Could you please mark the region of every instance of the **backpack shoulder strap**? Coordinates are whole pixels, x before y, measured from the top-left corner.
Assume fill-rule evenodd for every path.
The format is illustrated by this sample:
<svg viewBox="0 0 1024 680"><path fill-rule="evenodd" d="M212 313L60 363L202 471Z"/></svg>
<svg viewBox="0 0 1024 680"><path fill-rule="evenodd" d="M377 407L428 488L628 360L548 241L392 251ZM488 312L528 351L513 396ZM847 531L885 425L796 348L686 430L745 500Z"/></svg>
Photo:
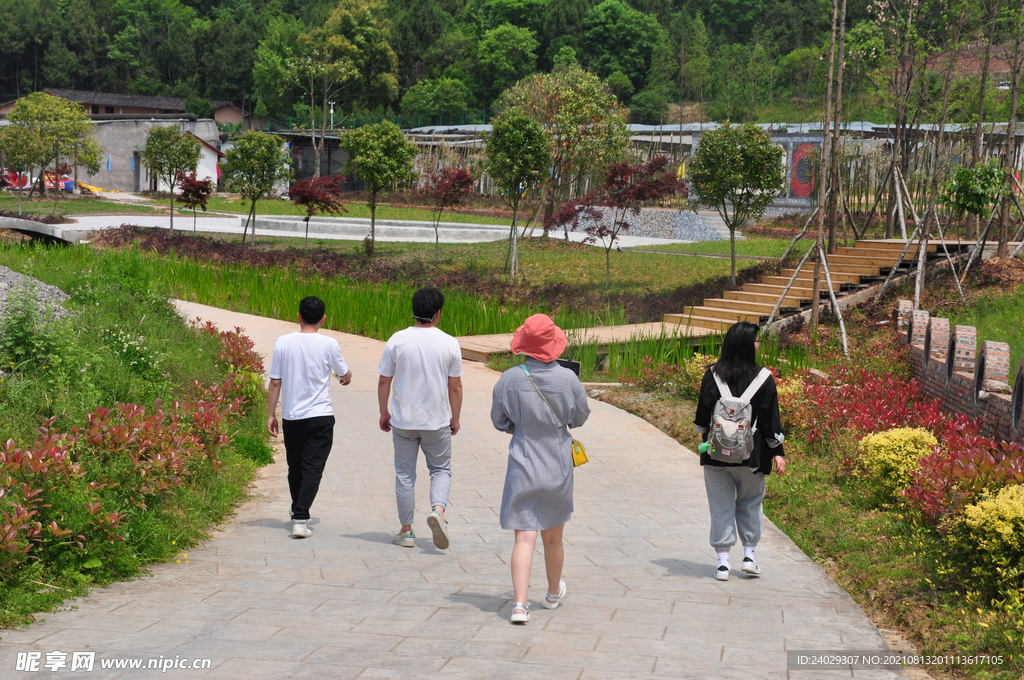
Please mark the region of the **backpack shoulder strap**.
<svg viewBox="0 0 1024 680"><path fill-rule="evenodd" d="M766 381L771 375L771 371L766 368L762 368L758 374L744 392L740 399L749 403L758 390L763 386Z"/></svg>
<svg viewBox="0 0 1024 680"><path fill-rule="evenodd" d="M725 381L721 380L715 371L711 368L711 372L720 392L720 397L725 398L733 398L732 394L728 386Z"/></svg>

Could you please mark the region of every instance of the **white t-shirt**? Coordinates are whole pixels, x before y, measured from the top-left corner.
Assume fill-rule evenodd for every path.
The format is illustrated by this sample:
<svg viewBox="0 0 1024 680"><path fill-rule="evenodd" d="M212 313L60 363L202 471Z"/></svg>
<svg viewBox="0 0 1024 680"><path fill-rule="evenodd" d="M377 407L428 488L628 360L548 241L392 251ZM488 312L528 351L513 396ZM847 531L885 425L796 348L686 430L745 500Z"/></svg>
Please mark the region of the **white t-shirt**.
<svg viewBox="0 0 1024 680"><path fill-rule="evenodd" d="M462 377L461 350L456 339L439 329L414 326L396 332L387 343L377 371L383 376L394 378L392 385L392 426L408 430L437 430L449 426L452 417L448 395L448 377Z"/></svg>
<svg viewBox="0 0 1024 680"><path fill-rule="evenodd" d="M342 356L338 342L334 338L316 333L293 332L278 339L275 344L269 376L282 381L281 401L283 419L288 420L297 420L334 414L329 394L329 387L332 371L340 377L346 375L349 370Z"/></svg>

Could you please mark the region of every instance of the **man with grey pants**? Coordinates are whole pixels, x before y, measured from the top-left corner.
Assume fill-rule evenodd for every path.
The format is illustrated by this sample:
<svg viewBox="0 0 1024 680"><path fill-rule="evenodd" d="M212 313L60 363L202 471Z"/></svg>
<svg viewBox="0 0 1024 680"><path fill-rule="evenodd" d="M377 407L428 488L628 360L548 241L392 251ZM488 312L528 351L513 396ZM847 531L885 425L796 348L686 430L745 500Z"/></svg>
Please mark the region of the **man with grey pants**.
<svg viewBox="0 0 1024 680"><path fill-rule="evenodd" d="M437 288L425 287L415 292L412 301L414 325L396 333L389 339L379 365L378 397L381 431L392 433L395 452L396 497L401 528L391 542L402 547L415 547L415 534L412 527L414 517L417 452L422 449L430 475L430 494L431 510L427 517L427 523L432 532L434 545L440 549L448 549L449 541L445 516L451 484L451 437L459 432L462 401L462 374L461 351L457 341L437 327L441 320L444 296Z"/></svg>

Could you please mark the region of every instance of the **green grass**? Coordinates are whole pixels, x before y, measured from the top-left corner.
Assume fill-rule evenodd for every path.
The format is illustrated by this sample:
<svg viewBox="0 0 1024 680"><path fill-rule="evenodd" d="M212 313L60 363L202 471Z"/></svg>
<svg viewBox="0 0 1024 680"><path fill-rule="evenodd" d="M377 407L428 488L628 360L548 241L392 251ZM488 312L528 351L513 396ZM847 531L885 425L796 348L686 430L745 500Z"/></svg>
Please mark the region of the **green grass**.
<svg viewBox="0 0 1024 680"><path fill-rule="evenodd" d="M64 195L57 199L34 197L30 200L22 198L22 214L39 215L63 214L72 215L111 214L166 214L166 211L156 209L141 205L117 203L106 199L88 196L70 196ZM0 193L0 210L8 211L14 213L18 213L18 199L16 195L9 193Z"/></svg>
<svg viewBox="0 0 1024 680"><path fill-rule="evenodd" d="M408 305L417 285L398 283L363 283L341 278L331 279L301 277L290 271L257 269L246 266L210 266L190 259L150 259L153 276L164 284L172 295L201 303L284 320L293 320L296 301L311 294L323 298L328 310L327 328L383 340L410 324ZM528 315L545 311L551 313L558 324L566 328L621 324L625 322L621 309L610 308L601 313L570 309L548 310L540 306L515 305L484 299L470 292L451 290L446 293L443 327L449 334L456 336L512 332Z"/></svg>
<svg viewBox="0 0 1024 680"><path fill-rule="evenodd" d="M1021 321L1024 317L1024 288L1019 288L1007 294L998 293L989 295L968 308L959 309L949 314L951 324L969 325L976 327L979 341L996 341L1009 343L1011 353L1009 379L1012 383L1024 352L1024 325Z"/></svg>
<svg viewBox="0 0 1024 680"><path fill-rule="evenodd" d="M62 306L74 312L73 319L52 322L52 314L33 311L36 306L18 302L25 294L9 290L6 318L0 325L0 442L12 438L17 446L29 446L38 439L40 421L54 417L54 427L66 433L88 425L86 416L100 407L113 408L118 402L141 404L151 411L157 398L167 402L195 399L194 380L206 386L227 378L227 370L218 364L219 340L189 328L165 298L155 294L160 287L142 257L133 253L98 253L85 248L29 245L0 246L0 264L59 287L72 295ZM18 568L0 568L0 627L20 626L32 620L32 612L51 610L67 597L82 595L91 587L134 576L148 563L167 560L205 538L211 525L222 521L243 498L259 463L266 463L265 398L249 402L246 416L234 422L229 433L243 443L219 452L220 467L194 468L186 480L171 493L151 498L144 509L127 500L125 479L136 481L126 470L127 456L102 458L72 445L70 452L87 476L64 478L44 496L61 525L90 536L80 547L48 541ZM126 516L122 541L109 541L99 536L86 508L92 501L100 501L104 512L119 512ZM139 356L114 353L125 344L114 335L120 331L139 341ZM107 481L94 487L87 484L98 479Z"/></svg>
<svg viewBox="0 0 1024 680"><path fill-rule="evenodd" d="M750 235L744 240L736 241L736 255L762 257L781 257L792 239L769 238ZM669 243L662 245L652 245L633 247L629 251L660 251L664 252L730 254L730 240L721 241L707 241L684 244ZM802 255L813 243L815 239L801 239L793 250L795 254Z"/></svg>
<svg viewBox="0 0 1024 680"><path fill-rule="evenodd" d="M636 249L611 252L612 282L610 292L644 294L654 291L668 291L712 278L729 275L729 261L645 252ZM602 249L573 243L567 244L555 237L546 239L537 237L520 241L520 280L535 285L572 284L604 291L604 253ZM377 258L395 257L411 263L422 262L436 274L457 270L485 276L503 276L507 246L505 241L478 243L441 243L440 248L440 264L434 267L434 243L377 241ZM310 239L308 248L340 253L362 253L362 243L342 240ZM303 249L303 239L259 236L258 248ZM240 244L241 235L213 233L200 233L204 237Z"/></svg>
<svg viewBox="0 0 1024 680"><path fill-rule="evenodd" d="M387 220L433 221L433 214L429 209L387 205L378 205L376 220ZM257 215L282 215L305 216L305 210L286 200L280 199L269 199L257 202ZM211 197L207 207L208 212L224 212L242 214L249 214L249 202L238 198ZM468 223L510 225L512 220L505 218L445 211L442 217L442 222ZM348 212L342 213L342 217L364 218L370 219L370 208L363 202L342 201ZM162 201L166 206L169 201ZM191 216L191 210L186 212Z"/></svg>

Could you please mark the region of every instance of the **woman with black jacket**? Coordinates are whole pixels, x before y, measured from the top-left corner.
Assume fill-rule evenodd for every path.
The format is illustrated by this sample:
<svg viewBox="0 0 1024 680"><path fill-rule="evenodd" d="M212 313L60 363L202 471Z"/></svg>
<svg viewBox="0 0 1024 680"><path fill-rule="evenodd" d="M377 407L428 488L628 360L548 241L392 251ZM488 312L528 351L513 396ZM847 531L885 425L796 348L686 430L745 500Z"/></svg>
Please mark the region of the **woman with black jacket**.
<svg viewBox="0 0 1024 680"><path fill-rule="evenodd" d="M774 470L781 475L786 470L776 385L770 374L750 399L753 425L756 429L749 458L740 463L728 463L712 458L702 444L701 463L703 469L711 519L710 543L717 553L718 565L714 573L716 580L727 581L730 573L729 550L737 541L737 532L745 553L740 570L754 577L761 573L755 558L755 550L761 535L761 507L765 492L765 477ZM739 396L756 380L762 369L755 362L758 326L748 322L738 322L729 329L725 336L719 361L708 369L703 379L694 424L707 443L716 404L722 396L715 377L727 384L732 395Z"/></svg>

